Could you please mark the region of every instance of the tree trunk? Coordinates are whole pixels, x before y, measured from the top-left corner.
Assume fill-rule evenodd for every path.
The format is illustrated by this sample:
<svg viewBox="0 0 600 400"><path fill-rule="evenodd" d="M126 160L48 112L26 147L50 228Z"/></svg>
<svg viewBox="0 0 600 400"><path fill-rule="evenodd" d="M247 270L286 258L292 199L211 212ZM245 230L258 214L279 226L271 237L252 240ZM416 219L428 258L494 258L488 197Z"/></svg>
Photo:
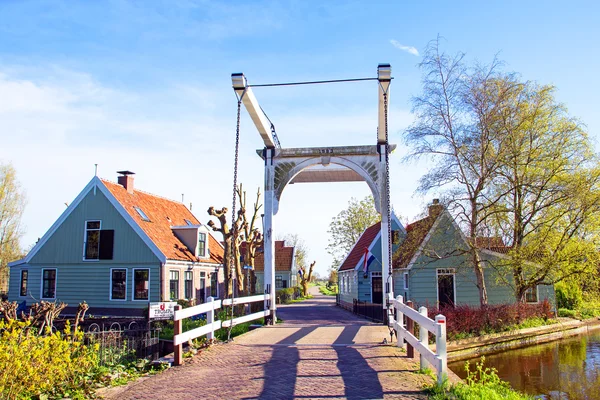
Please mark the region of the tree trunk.
<svg viewBox="0 0 600 400"><path fill-rule="evenodd" d="M473 253L473 257L474 269L477 281L477 286L479 290L480 304L482 306L488 305L488 300L487 289L486 287L484 273L481 260L477 249L472 249Z"/></svg>

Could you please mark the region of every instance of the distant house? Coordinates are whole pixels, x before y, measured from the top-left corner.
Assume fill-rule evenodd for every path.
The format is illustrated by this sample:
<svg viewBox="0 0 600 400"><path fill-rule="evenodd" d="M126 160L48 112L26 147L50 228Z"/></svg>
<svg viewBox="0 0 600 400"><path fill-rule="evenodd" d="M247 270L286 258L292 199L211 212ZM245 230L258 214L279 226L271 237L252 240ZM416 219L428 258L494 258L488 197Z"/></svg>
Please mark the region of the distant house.
<svg viewBox="0 0 600 400"><path fill-rule="evenodd" d="M166 301L172 299L192 299L202 303L208 296L219 297L223 292L223 247L184 204L134 189L133 172L121 171L117 183L94 177L47 232L23 259L10 264L9 300L30 303L41 300L66 302L69 306L67 312L76 308L79 302L86 301L90 307L89 313L97 315L142 315L149 302Z"/></svg>
<svg viewBox="0 0 600 400"><path fill-rule="evenodd" d="M406 226L405 233L400 238L398 246L394 248L393 259L394 294L399 295L420 305L467 304L476 306L480 304L475 275L469 259L467 239L448 211L435 200L426 217ZM484 274L489 304L511 303L515 301L513 289L508 285L512 278L499 275L498 269L493 266L506 265L508 249L500 238L478 238L476 242L484 267ZM366 230L350 253L348 258L355 255L350 264L343 263L338 274L342 305L348 308L354 298L364 301L369 301L367 288L370 282L363 282L362 287L360 278L364 264L358 255L365 246L381 247L377 241L380 224L376 224ZM537 303L547 299L555 305L555 295L553 286L539 285L534 289L530 289L526 295L527 302ZM381 302L380 297L371 295L371 302L376 303ZM378 289L370 285L371 294ZM352 281L359 283L358 288L352 285ZM375 264L375 270L380 270L380 264ZM369 263L368 270L373 269Z"/></svg>
<svg viewBox="0 0 600 400"><path fill-rule="evenodd" d="M275 265L275 280L276 290L293 287L298 284L298 279L295 252L295 247L285 245L285 241L275 241L274 245ZM264 293L264 253L261 251L257 251L255 258L255 272L257 280L256 287L256 293Z"/></svg>

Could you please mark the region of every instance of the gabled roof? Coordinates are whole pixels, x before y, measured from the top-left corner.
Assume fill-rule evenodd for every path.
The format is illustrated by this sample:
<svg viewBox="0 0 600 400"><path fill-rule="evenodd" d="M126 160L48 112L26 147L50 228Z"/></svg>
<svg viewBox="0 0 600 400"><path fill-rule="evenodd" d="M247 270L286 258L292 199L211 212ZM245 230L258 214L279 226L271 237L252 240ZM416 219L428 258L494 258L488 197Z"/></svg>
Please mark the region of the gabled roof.
<svg viewBox="0 0 600 400"><path fill-rule="evenodd" d="M177 237L171 227L188 225L188 220L194 225L201 225L200 222L184 204L138 190L130 193L121 185L101 178L101 183L105 186L133 220L159 249L167 259L172 260L194 262L204 262L216 264L221 264L223 257L223 248L211 234L207 234L210 258L206 259L199 258L181 241ZM145 221L140 214L136 211L136 207L142 210L150 221Z"/></svg>
<svg viewBox="0 0 600 400"><path fill-rule="evenodd" d="M435 213L422 219L416 221L406 226L406 236L393 256L393 268L406 268L417 252L433 226L440 213Z"/></svg>
<svg viewBox="0 0 600 400"><path fill-rule="evenodd" d="M344 261L340 267L338 271L350 270L354 269L358 263L364 256L364 249L369 248L371 244L375 239L378 235L380 231L380 227L381 223L377 222L365 230Z"/></svg>
<svg viewBox="0 0 600 400"><path fill-rule="evenodd" d="M285 241L275 241L274 245L275 253L275 270L284 272L284 271L288 272L292 270L293 265L294 251L295 250L293 246L285 246ZM254 267L256 272L264 272L264 251L257 251L255 257L254 263ZM242 243L243 245L246 243Z"/></svg>

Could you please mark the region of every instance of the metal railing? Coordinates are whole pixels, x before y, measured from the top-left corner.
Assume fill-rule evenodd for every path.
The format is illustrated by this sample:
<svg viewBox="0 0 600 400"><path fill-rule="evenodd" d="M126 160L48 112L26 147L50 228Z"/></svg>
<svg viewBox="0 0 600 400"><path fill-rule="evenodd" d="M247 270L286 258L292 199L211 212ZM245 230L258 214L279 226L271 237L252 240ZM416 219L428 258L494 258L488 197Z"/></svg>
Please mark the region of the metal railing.
<svg viewBox="0 0 600 400"><path fill-rule="evenodd" d="M392 312L390 316L389 326L395 330L397 339L397 346L403 348L405 341L420 353L420 366L421 370L425 369L430 365L434 367L437 371L438 384L442 384L447 377L447 358L446 335L446 318L442 314L435 316L435 321L427 317L427 307L420 307L418 312L404 303L401 295L394 299L390 297L390 305L397 313ZM419 325L419 337L418 339L408 330L404 326L404 315L408 319L412 320ZM428 341L429 331L435 335L436 348L434 353L430 348Z"/></svg>
<svg viewBox="0 0 600 400"><path fill-rule="evenodd" d="M225 328L269 316L271 310L263 310L229 320L215 320L215 311L225 306L230 306L270 300L269 294L251 296L231 299L216 300L212 297L208 298L206 303L196 306L183 309L179 305L175 306L174 319L174 365L181 365L183 356L182 351L182 344L188 341L205 335L209 339L214 339L215 330L225 327ZM182 332L182 320L200 314L206 314L206 325L184 332Z"/></svg>
<svg viewBox="0 0 600 400"><path fill-rule="evenodd" d="M380 322L384 323L387 319L382 304L366 302L367 301L361 301L357 299L353 299L353 306L352 310L354 314L358 315L375 322Z"/></svg>
<svg viewBox="0 0 600 400"><path fill-rule="evenodd" d="M106 366L134 362L140 359L148 359L150 362L159 358L159 335L160 329L146 329L130 325L132 329L126 328L122 328L119 324L113 323L110 327L100 326L97 324L92 324L84 334L85 342L99 345L98 355L100 365Z"/></svg>

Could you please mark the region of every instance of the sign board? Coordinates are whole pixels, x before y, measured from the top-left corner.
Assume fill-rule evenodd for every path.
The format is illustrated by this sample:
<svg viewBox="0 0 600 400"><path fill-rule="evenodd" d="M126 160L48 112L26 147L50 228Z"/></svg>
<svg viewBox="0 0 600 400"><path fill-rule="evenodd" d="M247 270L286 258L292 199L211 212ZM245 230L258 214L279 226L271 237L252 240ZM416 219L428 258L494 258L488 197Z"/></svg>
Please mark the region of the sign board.
<svg viewBox="0 0 600 400"><path fill-rule="evenodd" d="M252 266L248 265L244 265L243 268L244 269L252 269Z"/></svg>
<svg viewBox="0 0 600 400"><path fill-rule="evenodd" d="M149 320L166 320L174 318L174 306L178 303L174 302L159 302L155 303L150 303L149 310Z"/></svg>

